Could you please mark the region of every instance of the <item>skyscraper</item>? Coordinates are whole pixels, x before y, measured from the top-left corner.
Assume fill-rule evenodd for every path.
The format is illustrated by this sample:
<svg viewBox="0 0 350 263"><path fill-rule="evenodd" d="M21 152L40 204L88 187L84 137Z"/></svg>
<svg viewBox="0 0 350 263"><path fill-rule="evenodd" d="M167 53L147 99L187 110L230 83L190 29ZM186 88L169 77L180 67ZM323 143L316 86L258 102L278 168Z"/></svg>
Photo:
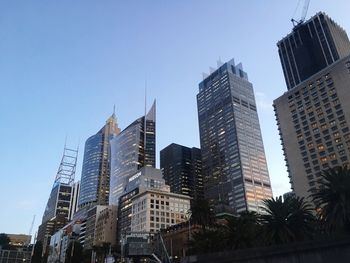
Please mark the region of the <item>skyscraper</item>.
<svg viewBox="0 0 350 263"><path fill-rule="evenodd" d="M108 205L109 197L110 171L110 141L112 137L118 135L120 131L115 114L114 112L111 117L107 119L106 124L94 135L86 140L81 179L81 189L79 199L79 208L96 205Z"/></svg>
<svg viewBox="0 0 350 263"><path fill-rule="evenodd" d="M200 149L193 147L191 148L173 143L160 151L160 167L162 170L165 181L166 184L170 186L171 192L180 194L187 195L195 199L199 199L203 197L203 179L201 165L202 167L201 158L201 153Z"/></svg>
<svg viewBox="0 0 350 263"><path fill-rule="evenodd" d="M288 172L292 188L297 196L306 197L317 190L321 177L321 172L331 167L341 165L348 165L350 158L350 134L349 130L350 118L350 42L344 30L323 13L319 13L303 24L294 29L292 33L278 43L279 50L287 84L289 90L274 101L275 114L281 139ZM284 56L285 51L281 50L281 43L290 43L293 37L304 31L309 40L301 38L305 43L314 43L314 48L295 47L295 54L302 51L303 56L294 67L294 72L307 72L306 78L301 78L296 82L290 82L290 75L285 73L287 67ZM288 82L293 83L288 86Z"/></svg>
<svg viewBox="0 0 350 263"><path fill-rule="evenodd" d="M323 13L318 13L306 22L295 27L292 32L277 43L280 58L287 86L288 90L294 87L321 70L338 60L348 55L350 51L349 39L345 31L330 18Z"/></svg>
<svg viewBox="0 0 350 263"><path fill-rule="evenodd" d="M236 66L232 60L220 66L199 84L199 93L197 97L197 101L203 173L204 195L212 205L225 204L240 212L248 210L260 212L263 199L272 197L272 193L266 161L252 84L248 80L247 74L243 71L241 63Z"/></svg>
<svg viewBox="0 0 350 263"><path fill-rule="evenodd" d="M111 140L111 167L110 190L110 194L109 203L113 205L117 205L130 176L131 176L141 168L145 166L154 167L156 163L155 159L156 143L156 105L155 101L148 113L133 122L118 135L114 136Z"/></svg>

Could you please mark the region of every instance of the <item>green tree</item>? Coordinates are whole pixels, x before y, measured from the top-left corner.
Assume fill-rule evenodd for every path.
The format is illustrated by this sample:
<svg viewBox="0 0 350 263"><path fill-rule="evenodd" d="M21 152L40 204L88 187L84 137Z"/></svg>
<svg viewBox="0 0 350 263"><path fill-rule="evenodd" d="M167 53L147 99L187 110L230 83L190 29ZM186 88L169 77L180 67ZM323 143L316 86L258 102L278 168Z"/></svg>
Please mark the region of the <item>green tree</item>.
<svg viewBox="0 0 350 263"><path fill-rule="evenodd" d="M41 241L37 241L35 244L32 257L31 260L32 263L40 263L42 260L43 245Z"/></svg>
<svg viewBox="0 0 350 263"><path fill-rule="evenodd" d="M322 172L322 180L320 183L320 187L317 192L311 195L316 206L320 221L328 233L338 233L343 231L350 232L350 171L348 167L344 166L345 167L336 167Z"/></svg>
<svg viewBox="0 0 350 263"><path fill-rule="evenodd" d="M226 232L225 234L227 242L228 249L236 249L252 247L258 243L259 239L258 237L259 235L260 226L258 222L259 216L254 212L243 212L237 217L230 217L226 219L227 223L225 228Z"/></svg>
<svg viewBox="0 0 350 263"><path fill-rule="evenodd" d="M265 214L261 215L261 222L263 226L263 234L266 245L286 243L305 240L311 238L313 234L315 219L312 212L313 212L311 205L305 202L303 198L288 198L283 201L281 195L280 197L264 200L265 209Z"/></svg>
<svg viewBox="0 0 350 263"><path fill-rule="evenodd" d="M224 228L220 227L216 227L216 228L209 229L205 229L201 231L193 233L191 241L189 243L189 254L202 254L215 252L224 250L226 247L224 236L225 235Z"/></svg>
<svg viewBox="0 0 350 263"><path fill-rule="evenodd" d="M79 241L72 241L68 246L67 250L66 251L65 263L80 263L82 259L83 251L82 245L81 245Z"/></svg>
<svg viewBox="0 0 350 263"><path fill-rule="evenodd" d="M195 224L202 226L203 230L210 226L214 223L214 217L213 213L210 208L210 206L207 200L203 199L198 199L196 200L195 200L191 208L192 215L191 217L191 221Z"/></svg>
<svg viewBox="0 0 350 263"><path fill-rule="evenodd" d="M2 248L3 249L10 249L10 238L4 233L0 233L0 245Z"/></svg>

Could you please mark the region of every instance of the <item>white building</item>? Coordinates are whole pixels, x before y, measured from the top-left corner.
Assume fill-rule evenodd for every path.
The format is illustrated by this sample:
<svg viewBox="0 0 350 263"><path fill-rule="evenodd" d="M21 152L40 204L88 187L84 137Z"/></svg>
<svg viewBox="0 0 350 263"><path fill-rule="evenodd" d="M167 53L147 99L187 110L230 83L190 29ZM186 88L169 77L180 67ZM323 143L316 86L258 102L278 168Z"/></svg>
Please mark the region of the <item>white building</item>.
<svg viewBox="0 0 350 263"><path fill-rule="evenodd" d="M190 207L190 197L183 195L171 193L167 191L151 190L147 190L147 191L140 193L132 198L131 232L156 232L161 229L164 229L172 225L187 221L186 215Z"/></svg>
<svg viewBox="0 0 350 263"><path fill-rule="evenodd" d="M169 186L165 184L161 170L150 167L143 167L140 171L129 177L125 190L119 201L119 209L118 230L119 238L131 232L156 232L161 229L164 229L172 225L186 221L186 214L190 208L190 197L185 195L171 193Z"/></svg>

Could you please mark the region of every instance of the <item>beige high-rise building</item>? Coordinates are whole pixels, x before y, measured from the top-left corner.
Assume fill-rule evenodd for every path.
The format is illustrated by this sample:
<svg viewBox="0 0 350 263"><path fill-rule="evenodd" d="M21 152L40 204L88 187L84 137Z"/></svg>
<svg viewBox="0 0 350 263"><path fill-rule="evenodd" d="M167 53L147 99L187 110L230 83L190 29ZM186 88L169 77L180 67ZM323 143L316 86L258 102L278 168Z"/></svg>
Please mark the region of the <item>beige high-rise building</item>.
<svg viewBox="0 0 350 263"><path fill-rule="evenodd" d="M306 197L317 190L323 171L335 166L348 165L350 158L350 131L350 42L345 30L324 13L320 12L306 21L294 27L292 32L277 43L279 54L288 91L274 101L275 113L292 189L297 196Z"/></svg>
<svg viewBox="0 0 350 263"><path fill-rule="evenodd" d="M321 172L331 167L342 165L348 165L350 158L350 132L349 128L350 120L350 55L327 67L290 90L274 101L275 112L284 152L287 167L292 187L297 196L307 197L316 190L321 179Z"/></svg>

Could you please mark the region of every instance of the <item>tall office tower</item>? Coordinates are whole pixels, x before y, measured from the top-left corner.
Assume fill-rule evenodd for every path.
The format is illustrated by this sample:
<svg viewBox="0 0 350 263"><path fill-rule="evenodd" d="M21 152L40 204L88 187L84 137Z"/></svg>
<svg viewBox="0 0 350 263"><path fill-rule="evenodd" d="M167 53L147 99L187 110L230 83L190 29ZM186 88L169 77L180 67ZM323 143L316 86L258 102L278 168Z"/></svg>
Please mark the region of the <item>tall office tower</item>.
<svg viewBox="0 0 350 263"><path fill-rule="evenodd" d="M78 150L70 149L65 146L62 159L57 173L55 179L42 219L42 223L39 227L37 239L38 241L42 241L44 247L48 245L50 236L66 223L67 221L71 220L74 212L72 209L72 204L74 201L76 187L74 185L74 177L75 175Z"/></svg>
<svg viewBox="0 0 350 263"><path fill-rule="evenodd" d="M288 90L289 90L296 86L316 73L330 65L336 61L348 55L350 51L349 39L345 31L324 13L318 13L308 21L295 27L291 33L277 43L280 58Z"/></svg>
<svg viewBox="0 0 350 263"><path fill-rule="evenodd" d="M114 112L111 117L108 118L105 125L94 135L88 138L85 144L85 147L81 180L81 189L78 204L80 208L87 206L102 205L108 205L109 199L110 169L110 141L112 137L118 135L120 132L115 114Z"/></svg>
<svg viewBox="0 0 350 263"><path fill-rule="evenodd" d="M154 100L154 102L148 113L133 122L118 135L113 137L110 142L111 146L111 168L110 191L109 205L117 205L130 176L131 176L141 168L145 166L151 167L155 167L156 161L155 162L156 140L156 105Z"/></svg>
<svg viewBox="0 0 350 263"><path fill-rule="evenodd" d="M334 166L349 164L350 156L350 134L349 130L350 118L350 43L344 31L323 13L319 13L295 29L292 35L302 29L311 32L309 42L322 41L322 53L314 54L315 50L305 50L305 59L295 66L296 73L308 67L310 73L304 81L300 81L288 87L288 91L274 101L275 114L281 139L288 172L292 188L297 196L307 197L316 190L321 179L321 171ZM292 37L288 36L279 42L278 46L283 42L287 42ZM326 57L328 62L320 68L319 64L320 60L326 61ZM316 24L317 34L311 28ZM281 56L282 65L285 69L284 58ZM324 45L335 53L329 53ZM289 76L285 74L286 82L289 82ZM320 32L329 32L322 36ZM280 57L282 53L280 49Z"/></svg>
<svg viewBox="0 0 350 263"><path fill-rule="evenodd" d="M203 175L204 191L205 196L213 206L221 204L228 205L238 213L247 210L261 212L262 200L272 197L272 193L263 144L252 84L248 80L247 74L243 70L241 64L235 65L233 59L222 65L203 80L199 85L199 92L197 100Z"/></svg>
<svg viewBox="0 0 350 263"><path fill-rule="evenodd" d="M170 186L171 192L190 196L194 199L198 199L203 198L203 179L201 165L201 153L200 149L193 147L191 148L173 143L160 151L160 167L162 170L165 181L166 184Z"/></svg>

